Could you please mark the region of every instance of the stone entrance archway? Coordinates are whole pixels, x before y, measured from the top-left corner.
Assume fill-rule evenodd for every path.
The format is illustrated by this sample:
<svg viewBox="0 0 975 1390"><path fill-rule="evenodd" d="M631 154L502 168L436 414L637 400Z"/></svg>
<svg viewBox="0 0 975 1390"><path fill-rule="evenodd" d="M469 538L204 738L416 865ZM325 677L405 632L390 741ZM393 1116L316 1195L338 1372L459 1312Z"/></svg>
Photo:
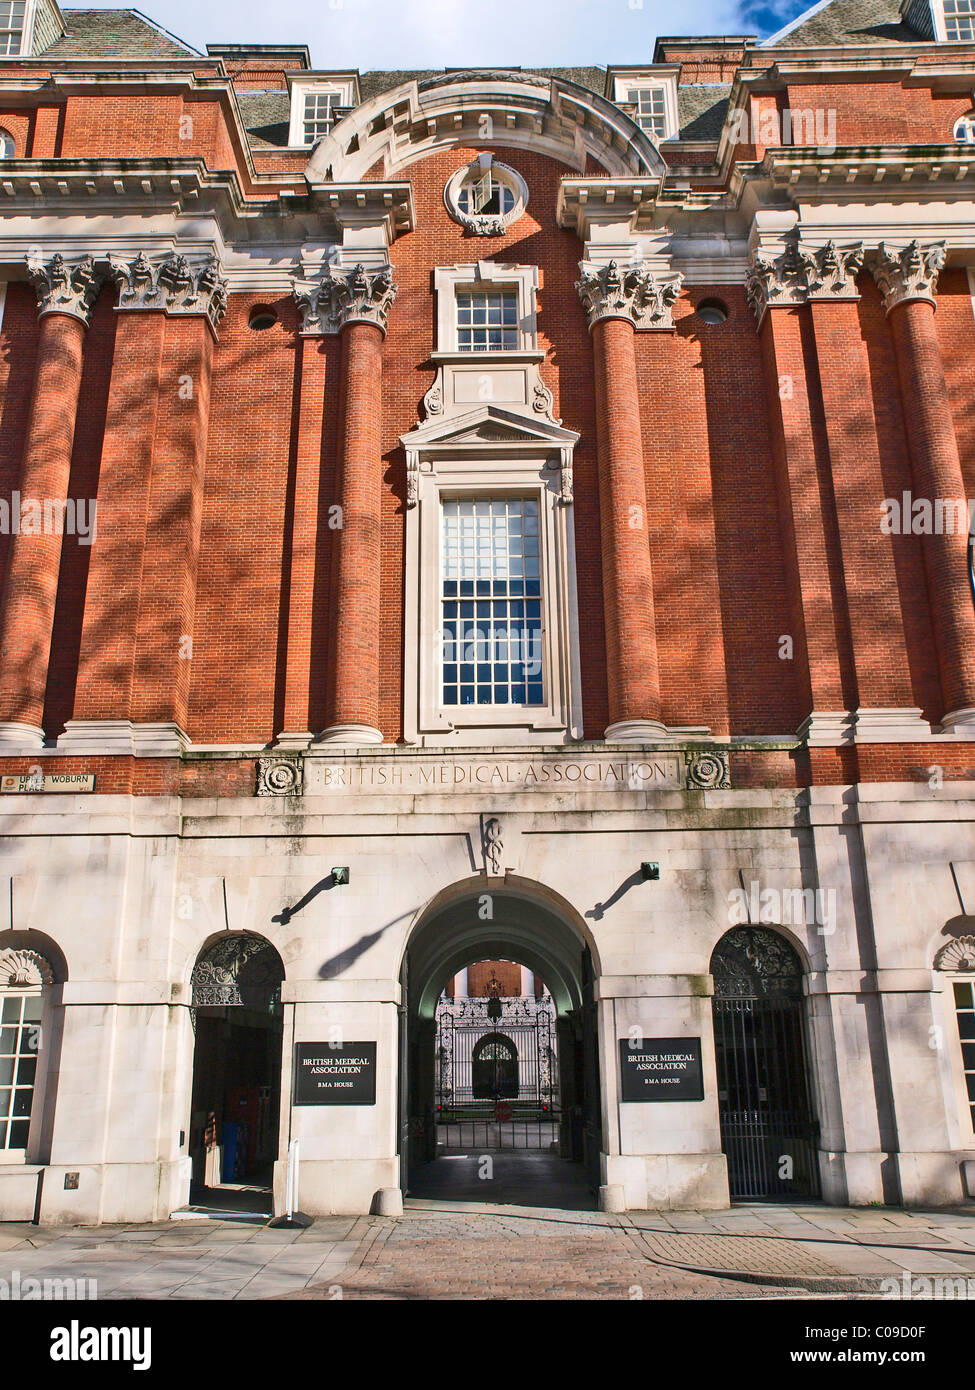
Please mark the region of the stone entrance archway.
<svg viewBox="0 0 975 1390"><path fill-rule="evenodd" d="M191 979L191 1016L195 1034L190 1132L193 1189L196 1197L219 1188L250 1187L270 1191L274 1161L277 1157L281 1101L282 1021L281 990L285 970L276 949L260 935L228 932L207 945L199 954Z"/></svg>
<svg viewBox="0 0 975 1390"><path fill-rule="evenodd" d="M479 875L449 888L430 904L413 928L403 961L399 1092L401 1178L405 1193L417 1186L429 1190L430 1166L437 1163L435 1013L444 986L455 973L478 960L515 960L543 979L555 1006L559 1088L559 1117L556 1148L542 1165L534 1153L539 1202L546 1204L552 1178L551 1164L575 1165L574 1176L595 1195L600 1182L601 1116L593 952L585 925L573 908L541 885L509 875L501 883ZM514 1175L514 1184L522 1192L532 1165ZM473 1146L480 1152L487 1144L481 1140ZM486 1188L482 1200L493 1200Z"/></svg>

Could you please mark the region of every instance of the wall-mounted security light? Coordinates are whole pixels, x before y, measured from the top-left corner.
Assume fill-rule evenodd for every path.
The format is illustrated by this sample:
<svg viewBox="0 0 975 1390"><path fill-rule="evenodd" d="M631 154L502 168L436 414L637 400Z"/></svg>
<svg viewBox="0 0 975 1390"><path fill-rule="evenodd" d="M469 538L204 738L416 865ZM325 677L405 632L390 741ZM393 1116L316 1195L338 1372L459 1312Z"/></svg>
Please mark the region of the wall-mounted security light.
<svg viewBox="0 0 975 1390"><path fill-rule="evenodd" d="M654 861L643 861L641 865L642 876L645 881L657 881L660 877L660 870L659 863Z"/></svg>
<svg viewBox="0 0 975 1390"><path fill-rule="evenodd" d="M333 885L348 885L350 881L350 871L348 866L342 866L338 867L334 867L330 870Z"/></svg>

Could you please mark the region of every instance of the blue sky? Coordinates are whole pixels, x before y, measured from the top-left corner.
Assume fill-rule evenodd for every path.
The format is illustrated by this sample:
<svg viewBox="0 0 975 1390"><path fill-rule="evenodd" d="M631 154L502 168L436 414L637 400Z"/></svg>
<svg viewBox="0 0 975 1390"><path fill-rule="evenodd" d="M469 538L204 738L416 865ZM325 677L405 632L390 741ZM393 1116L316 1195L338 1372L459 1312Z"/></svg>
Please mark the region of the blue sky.
<svg viewBox="0 0 975 1390"><path fill-rule="evenodd" d="M265 0L214 0L203 6L196 0L135 0L138 8L183 40L201 49L208 43L308 43L313 64L325 68L436 68L446 66L550 66L639 62L649 60L657 34L754 34L764 37L810 6L811 0L674 0L320 0L314 4L278 0L270 7Z"/></svg>

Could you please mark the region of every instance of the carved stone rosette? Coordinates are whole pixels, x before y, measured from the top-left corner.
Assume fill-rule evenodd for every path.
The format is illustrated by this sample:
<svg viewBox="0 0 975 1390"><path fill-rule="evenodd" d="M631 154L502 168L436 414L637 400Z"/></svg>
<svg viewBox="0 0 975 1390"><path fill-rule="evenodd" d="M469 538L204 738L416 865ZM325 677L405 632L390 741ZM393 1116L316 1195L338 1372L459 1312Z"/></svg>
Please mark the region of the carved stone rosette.
<svg viewBox="0 0 975 1390"><path fill-rule="evenodd" d="M627 318L639 329L670 329L674 328L672 310L679 296L683 278L678 272L666 277L657 276L647 267L639 264L621 268L615 260L599 268L583 264L581 277L576 283L576 288L586 313L589 327L605 318Z"/></svg>
<svg viewBox="0 0 975 1390"><path fill-rule="evenodd" d="M394 302L398 288L392 280L392 269L388 264L370 272L360 263L351 268L329 267L320 279L312 280L297 276L293 279L293 294L301 313L301 333L307 335L338 333L346 323L355 322L375 323L385 335L389 310Z"/></svg>
<svg viewBox="0 0 975 1390"><path fill-rule="evenodd" d="M278 796L300 794L302 790L301 766L297 759L272 757L258 759L256 794L260 796Z"/></svg>
<svg viewBox="0 0 975 1390"><path fill-rule="evenodd" d="M7 950L0 950L0 989L34 988L53 983L53 973L47 960L38 953L30 950Z"/></svg>
<svg viewBox="0 0 975 1390"><path fill-rule="evenodd" d="M686 783L688 788L711 790L730 789L731 785L728 755L723 752L710 751L703 753L687 753L686 758Z"/></svg>
<svg viewBox="0 0 975 1390"><path fill-rule="evenodd" d="M61 253L55 253L50 259L44 260L28 255L26 259L27 273L37 295L40 318L49 313L63 313L77 318L87 326L104 277L96 271L93 258L89 255L68 262Z"/></svg>
<svg viewBox="0 0 975 1390"><path fill-rule="evenodd" d="M132 261L109 257L110 274L119 288L118 310L143 310L160 309L171 315L205 315L214 331L226 312L227 302L227 281L221 276L219 263L214 256L193 264L183 255L151 258L141 251Z"/></svg>
<svg viewBox="0 0 975 1390"><path fill-rule="evenodd" d="M883 297L887 313L902 303L913 300L924 300L935 305L938 276L946 261L947 249L945 242L934 243L923 247L915 240L902 249L889 248L882 242L870 268Z"/></svg>

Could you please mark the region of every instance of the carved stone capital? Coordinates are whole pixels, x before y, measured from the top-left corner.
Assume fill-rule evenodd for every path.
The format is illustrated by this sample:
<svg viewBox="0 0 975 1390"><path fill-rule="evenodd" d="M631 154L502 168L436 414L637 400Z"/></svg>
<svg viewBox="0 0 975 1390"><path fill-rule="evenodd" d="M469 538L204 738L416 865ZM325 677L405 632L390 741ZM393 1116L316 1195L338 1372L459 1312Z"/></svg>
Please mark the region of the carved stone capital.
<svg viewBox="0 0 975 1390"><path fill-rule="evenodd" d="M301 333L306 335L335 334L347 323L361 321L374 323L386 334L388 312L396 298L397 286L393 283L391 267L387 265L368 272L361 263L351 268L331 267L317 280L296 276L293 280L293 295L301 312Z"/></svg>
<svg viewBox="0 0 975 1390"><path fill-rule="evenodd" d="M132 261L109 257L110 274L119 288L118 310L163 310L170 315L205 315L214 331L226 311L227 299L227 282L220 274L219 262L214 256L193 264L183 255L151 258L141 251Z"/></svg>
<svg viewBox="0 0 975 1390"><path fill-rule="evenodd" d="M333 268L332 274L335 281L335 307L340 327L350 322L361 321L377 324L385 335L388 312L394 302L398 288L392 280L392 268L388 265L369 273L360 262L350 270L340 271Z"/></svg>
<svg viewBox="0 0 975 1390"><path fill-rule="evenodd" d="M947 247L943 241L923 246L915 240L902 249L889 248L882 242L870 267L876 282L884 298L885 308L888 314L899 304L913 300L924 300L935 305L938 276L946 261Z"/></svg>
<svg viewBox="0 0 975 1390"><path fill-rule="evenodd" d="M53 975L48 961L34 950L0 950L0 990L9 989L38 987L51 984L53 980Z"/></svg>
<svg viewBox="0 0 975 1390"><path fill-rule="evenodd" d="M96 271L93 259L90 255L68 261L61 253L56 253L46 260L28 255L26 259L27 273L37 295L40 316L56 312L76 317L87 326L104 277Z"/></svg>
<svg viewBox="0 0 975 1390"><path fill-rule="evenodd" d="M746 280L746 297L756 316L757 321L761 326L766 310L772 307L793 307L806 302L807 291L806 268L796 242L790 242L782 253L775 257L768 257L758 252L754 253L750 270Z"/></svg>
<svg viewBox="0 0 975 1390"><path fill-rule="evenodd" d="M859 295L856 285L856 278L863 266L864 256L862 242L840 248L831 240L826 245L814 251L801 253L806 288L809 299L857 299Z"/></svg>
<svg viewBox="0 0 975 1390"><path fill-rule="evenodd" d="M576 288L586 313L589 327L605 318L627 318L639 329L673 329L672 309L679 296L683 277L678 273L665 277L656 275L646 266L638 264L620 268L615 260L600 268L582 263L581 277L576 283Z"/></svg>

